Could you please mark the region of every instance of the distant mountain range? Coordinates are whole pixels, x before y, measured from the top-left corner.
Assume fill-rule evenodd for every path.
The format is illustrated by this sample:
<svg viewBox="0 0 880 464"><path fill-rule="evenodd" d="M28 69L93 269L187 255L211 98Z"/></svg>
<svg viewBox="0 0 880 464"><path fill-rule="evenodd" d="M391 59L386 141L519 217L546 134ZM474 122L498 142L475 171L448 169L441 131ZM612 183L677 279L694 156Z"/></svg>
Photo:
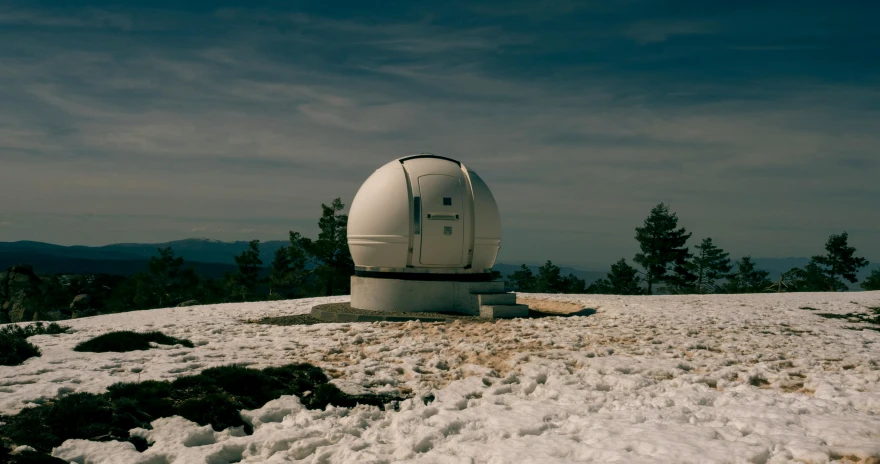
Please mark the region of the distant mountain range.
<svg viewBox="0 0 880 464"><path fill-rule="evenodd" d="M32 241L0 242L0 271L13 264L31 264L39 273L101 274L129 275L145 270L147 261L157 254L158 248L171 247L177 256L183 257L187 264L202 276L215 278L236 270L234 258L248 248L248 241L225 242L201 238L191 238L182 240L153 244L123 243L96 247L82 246L64 246ZM778 279L781 274L795 267L801 267L809 263L809 258L801 257L783 258L754 258L758 268L768 271L771 279ZM290 243L281 240L260 242L260 257L267 267L272 260L277 249ZM585 270L568 267L561 267L562 275L573 274L589 283L605 276L608 271ZM506 276L520 268L520 264L495 263L494 269ZM880 263L873 262L858 275L861 281L872 269L880 268ZM540 265L528 265L534 274Z"/></svg>
<svg viewBox="0 0 880 464"><path fill-rule="evenodd" d="M199 275L212 278L222 277L225 273L237 271L233 256L239 255L248 248L248 242L223 242L206 239L187 239L155 244L144 244L124 243L96 247L80 246L64 246L32 241L0 242L0 270L14 264L31 264L37 272L51 274L100 274L131 275L146 269L146 264L150 258L158 254L157 249L169 246L174 250L176 256L183 257L187 266L193 268ZM268 265L274 257L275 250L289 243L285 241L270 241L261 243L261 259Z"/></svg>

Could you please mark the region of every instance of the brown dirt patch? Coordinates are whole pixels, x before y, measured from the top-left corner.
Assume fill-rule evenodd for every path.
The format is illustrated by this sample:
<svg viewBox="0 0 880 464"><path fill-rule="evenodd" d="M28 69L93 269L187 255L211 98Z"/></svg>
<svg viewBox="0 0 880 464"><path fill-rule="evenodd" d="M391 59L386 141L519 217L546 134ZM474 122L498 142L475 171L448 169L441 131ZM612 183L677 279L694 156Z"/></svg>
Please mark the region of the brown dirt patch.
<svg viewBox="0 0 880 464"><path fill-rule="evenodd" d="M528 305L531 310L547 313L566 314L578 312L587 308L581 304L559 301L528 298L517 296L517 303Z"/></svg>

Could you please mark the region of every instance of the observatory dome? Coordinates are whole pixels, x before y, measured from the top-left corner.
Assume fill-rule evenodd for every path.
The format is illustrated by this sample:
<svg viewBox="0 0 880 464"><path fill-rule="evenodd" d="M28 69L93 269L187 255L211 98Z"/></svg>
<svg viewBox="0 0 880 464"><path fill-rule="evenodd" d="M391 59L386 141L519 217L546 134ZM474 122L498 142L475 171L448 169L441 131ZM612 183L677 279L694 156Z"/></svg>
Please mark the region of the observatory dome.
<svg viewBox="0 0 880 464"><path fill-rule="evenodd" d="M351 204L347 228L347 238L357 275L409 274L416 278L416 274L455 275L485 275L490 272L500 247L501 231L499 211L493 195L483 180L474 172L455 160L431 154L419 154L401 158L386 164L375 171L362 185Z"/></svg>

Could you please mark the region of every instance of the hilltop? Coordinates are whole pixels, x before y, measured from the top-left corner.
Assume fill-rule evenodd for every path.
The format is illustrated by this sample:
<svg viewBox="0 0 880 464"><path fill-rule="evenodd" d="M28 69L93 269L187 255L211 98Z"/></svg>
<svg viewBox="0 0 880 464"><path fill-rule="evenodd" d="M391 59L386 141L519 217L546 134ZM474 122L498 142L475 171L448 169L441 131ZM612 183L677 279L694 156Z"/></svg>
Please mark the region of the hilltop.
<svg viewBox="0 0 880 464"><path fill-rule="evenodd" d="M254 426L252 436L233 429L215 431L178 417L155 420L151 430L134 430L152 446L139 453L131 443L69 440L53 451L55 456L79 462L262 462L268 460L306 460L310 462L665 462L876 462L880 457L880 334L868 315L880 312L880 292L729 295L641 296L530 294L522 297L568 301L597 311L585 317L501 320L491 323L366 323L277 326L248 323L261 318L305 313L316 303L347 301L348 296L149 310L70 320L71 333L30 337L44 354L20 366L0 367L0 413L9 414L72 392L102 393L111 383L170 379L233 363L258 368L308 361L324 370L340 388L352 392L396 392L411 396L395 410L364 406L348 409L306 410L297 396L285 396L241 415ZM194 348L161 345L151 350L125 353L82 353L71 350L78 343L111 330L157 330L193 341Z"/></svg>

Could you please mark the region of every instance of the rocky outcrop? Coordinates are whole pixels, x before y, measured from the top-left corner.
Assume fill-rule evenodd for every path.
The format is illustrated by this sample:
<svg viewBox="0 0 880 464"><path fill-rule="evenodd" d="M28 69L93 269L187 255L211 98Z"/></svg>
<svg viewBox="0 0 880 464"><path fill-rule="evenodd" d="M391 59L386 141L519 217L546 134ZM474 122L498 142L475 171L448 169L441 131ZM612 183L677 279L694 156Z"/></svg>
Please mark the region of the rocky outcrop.
<svg viewBox="0 0 880 464"><path fill-rule="evenodd" d="M74 311L71 316L71 319L79 318L88 317L94 316L99 314L97 310L93 309L86 309L84 310Z"/></svg>
<svg viewBox="0 0 880 464"><path fill-rule="evenodd" d="M32 266L22 265L12 265L4 274L0 274L0 322L13 322L32 321L36 316L42 298L41 289L41 280L34 272Z"/></svg>
<svg viewBox="0 0 880 464"><path fill-rule="evenodd" d="M79 318L93 316L97 314L97 311L91 307L91 296L87 294L81 294L74 297L69 307L71 311L71 318Z"/></svg>
<svg viewBox="0 0 880 464"><path fill-rule="evenodd" d="M47 322L59 321L68 319L70 318L59 310L48 310L38 309L34 314L33 321L49 321Z"/></svg>
<svg viewBox="0 0 880 464"><path fill-rule="evenodd" d="M89 309L91 306L91 299L90 295L86 294L81 294L74 297L70 305L70 311L80 311Z"/></svg>

